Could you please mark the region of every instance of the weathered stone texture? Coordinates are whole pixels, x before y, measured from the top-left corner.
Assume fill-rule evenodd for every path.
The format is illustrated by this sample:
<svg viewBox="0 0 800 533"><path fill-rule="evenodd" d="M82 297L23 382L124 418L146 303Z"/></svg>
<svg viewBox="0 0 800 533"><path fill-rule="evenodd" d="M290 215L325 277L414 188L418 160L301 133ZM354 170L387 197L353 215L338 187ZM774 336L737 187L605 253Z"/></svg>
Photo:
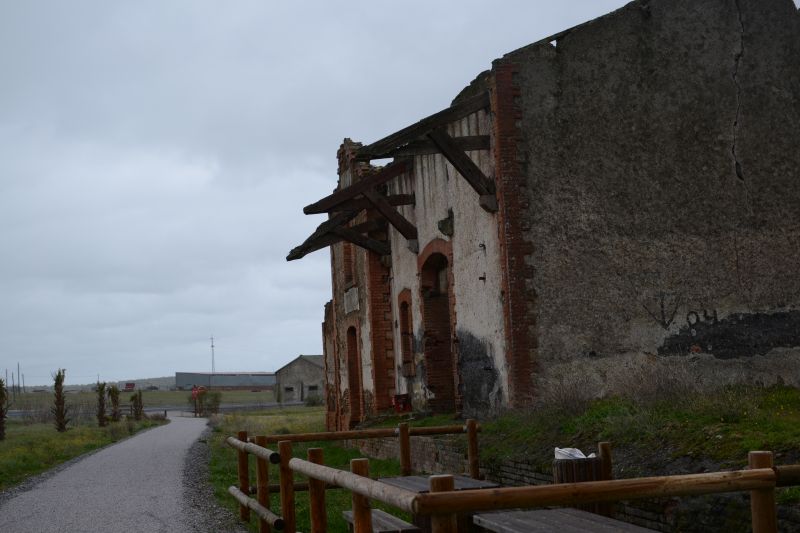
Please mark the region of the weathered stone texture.
<svg viewBox="0 0 800 533"><path fill-rule="evenodd" d="M635 2L566 34L552 44L534 45L511 53L498 62L516 64L522 111L520 127L526 187L520 189L531 209L519 213L530 227L526 238L532 245L527 260L534 273L528 291L535 304L539 360L544 364L590 355L669 352L679 346L679 353L705 352L717 355L715 344L673 342L698 316L737 317L751 325L749 340L767 331L771 348L798 346L796 324L785 317L800 305L800 149L800 17L791 0L654 0ZM744 341L738 349L729 342L720 357L752 356Z"/></svg>

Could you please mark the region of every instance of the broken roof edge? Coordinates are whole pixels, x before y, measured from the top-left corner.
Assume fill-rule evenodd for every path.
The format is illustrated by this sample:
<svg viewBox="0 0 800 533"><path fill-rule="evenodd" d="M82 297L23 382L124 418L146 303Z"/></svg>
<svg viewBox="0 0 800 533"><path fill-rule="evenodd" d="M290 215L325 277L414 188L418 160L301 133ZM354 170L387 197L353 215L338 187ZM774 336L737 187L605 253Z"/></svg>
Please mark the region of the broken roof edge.
<svg viewBox="0 0 800 533"><path fill-rule="evenodd" d="M272 373L276 375L283 370L299 361L303 360L312 364L316 366L324 369L324 355L321 354L317 355L308 355L300 354L295 358L285 364Z"/></svg>
<svg viewBox="0 0 800 533"><path fill-rule="evenodd" d="M651 0L634 0L612 11L542 38L538 40L506 53L492 62L493 67L497 64L512 59L517 56L524 54L536 48L543 46L551 46L552 41L557 41L577 31L583 30L594 24L617 15L622 12L631 9L644 9Z"/></svg>

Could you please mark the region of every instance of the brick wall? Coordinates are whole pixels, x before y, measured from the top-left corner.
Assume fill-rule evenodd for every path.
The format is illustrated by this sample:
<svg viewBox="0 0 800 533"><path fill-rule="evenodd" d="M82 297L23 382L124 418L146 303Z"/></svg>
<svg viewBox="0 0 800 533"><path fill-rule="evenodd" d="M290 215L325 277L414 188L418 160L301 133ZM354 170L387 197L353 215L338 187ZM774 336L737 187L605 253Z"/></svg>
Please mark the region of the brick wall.
<svg viewBox="0 0 800 533"><path fill-rule="evenodd" d="M371 322L371 344L372 366L374 389L374 410L379 411L391 408L391 401L395 391L395 382L392 315L390 276L391 270L383 264L380 257L376 254L371 252L364 252L367 259L367 291L370 302L370 310L368 318Z"/></svg>
<svg viewBox="0 0 800 533"><path fill-rule="evenodd" d="M498 203L499 234L502 268L503 306L509 374L509 401L512 406L523 405L532 399L532 373L535 367L536 343L536 323L534 309L536 298L533 283L533 267L527 259L534 249L527 235L529 228L528 217L522 215L528 212L530 204L524 174L525 170L522 154L518 149L520 138L519 122L521 115L519 103L520 91L516 83L517 66L512 63L499 61L494 64L491 91L491 106L493 114L493 135L495 143L494 151L496 174L495 180Z"/></svg>
<svg viewBox="0 0 800 533"><path fill-rule="evenodd" d="M416 472L437 473L467 472L468 467L465 456L465 448L466 444L463 437L415 437L411 436L411 452L412 470ZM386 438L384 439L371 439L348 441L348 445L358 449L364 454L370 457L384 459L399 459L399 440L395 438Z"/></svg>

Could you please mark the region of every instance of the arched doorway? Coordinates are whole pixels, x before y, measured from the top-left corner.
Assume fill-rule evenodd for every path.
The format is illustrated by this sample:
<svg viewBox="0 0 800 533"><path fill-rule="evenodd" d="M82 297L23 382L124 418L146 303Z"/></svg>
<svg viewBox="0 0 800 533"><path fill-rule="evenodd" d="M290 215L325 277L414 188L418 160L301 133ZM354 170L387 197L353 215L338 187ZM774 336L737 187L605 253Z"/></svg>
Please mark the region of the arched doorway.
<svg viewBox="0 0 800 533"><path fill-rule="evenodd" d="M361 368L357 334L355 327L350 327L347 331L347 361L348 383L348 401L350 409L350 415L349 426L353 427L361 421L362 417L361 401L362 395Z"/></svg>
<svg viewBox="0 0 800 533"><path fill-rule="evenodd" d="M455 412L455 378L452 341L449 276L449 265L446 256L434 252L423 264L420 275L423 312L425 369L426 373L426 385L429 391L433 393L433 397L427 403L432 411L438 413Z"/></svg>

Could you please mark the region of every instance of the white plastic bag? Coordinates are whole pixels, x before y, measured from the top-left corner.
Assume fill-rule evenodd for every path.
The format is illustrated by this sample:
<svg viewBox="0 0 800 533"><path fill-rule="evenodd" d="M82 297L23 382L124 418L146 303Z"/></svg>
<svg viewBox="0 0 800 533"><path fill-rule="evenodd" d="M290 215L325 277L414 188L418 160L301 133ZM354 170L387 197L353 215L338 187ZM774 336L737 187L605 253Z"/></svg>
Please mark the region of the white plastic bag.
<svg viewBox="0 0 800 533"><path fill-rule="evenodd" d="M561 448L555 447L555 459L573 459L594 458L596 454L592 453L588 456L584 455L582 451L576 448Z"/></svg>

